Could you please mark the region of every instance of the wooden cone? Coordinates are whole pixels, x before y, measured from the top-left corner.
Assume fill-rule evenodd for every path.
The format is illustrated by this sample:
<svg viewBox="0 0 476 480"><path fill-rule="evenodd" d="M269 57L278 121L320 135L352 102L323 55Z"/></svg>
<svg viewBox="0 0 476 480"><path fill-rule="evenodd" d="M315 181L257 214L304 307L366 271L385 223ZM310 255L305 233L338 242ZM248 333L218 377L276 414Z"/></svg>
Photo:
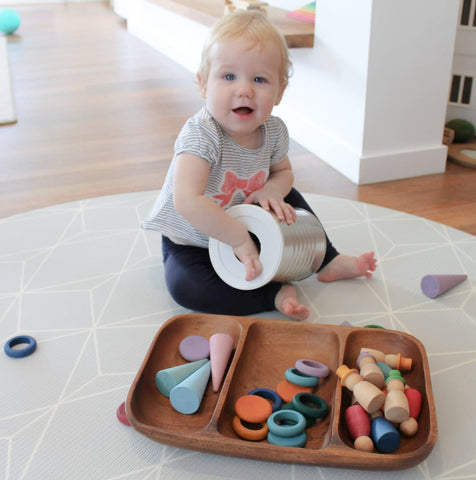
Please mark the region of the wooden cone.
<svg viewBox="0 0 476 480"><path fill-rule="evenodd" d="M209 340L210 346L210 352L211 370L213 390L216 393L219 389L234 346L234 339L231 335L223 333L218 333L211 336Z"/></svg>
<svg viewBox="0 0 476 480"><path fill-rule="evenodd" d="M430 298L434 298L444 293L450 289L454 287L465 280L468 276L464 274L448 274L446 275L426 275L422 278L421 283L421 288L423 292L426 296Z"/></svg>
<svg viewBox="0 0 476 480"><path fill-rule="evenodd" d="M165 396L169 397L171 390L189 376L191 375L208 362L208 359L203 359L197 361L161 370L157 372L155 380L157 389Z"/></svg>
<svg viewBox="0 0 476 480"><path fill-rule="evenodd" d="M210 361L206 359L206 364L201 367L195 372L172 389L170 393L170 401L173 408L179 412L185 414L193 414L199 409L210 375Z"/></svg>

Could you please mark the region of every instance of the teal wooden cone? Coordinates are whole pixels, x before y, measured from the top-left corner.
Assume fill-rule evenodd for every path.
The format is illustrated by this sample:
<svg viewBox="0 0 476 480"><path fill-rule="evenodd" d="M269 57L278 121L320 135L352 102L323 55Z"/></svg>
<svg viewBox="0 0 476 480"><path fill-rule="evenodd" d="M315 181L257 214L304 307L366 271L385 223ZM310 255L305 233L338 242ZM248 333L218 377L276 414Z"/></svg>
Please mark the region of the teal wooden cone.
<svg viewBox="0 0 476 480"><path fill-rule="evenodd" d="M181 365L158 371L155 378L157 388L164 396L169 397L172 389L203 366L210 360L207 359L203 359Z"/></svg>
<svg viewBox="0 0 476 480"><path fill-rule="evenodd" d="M179 412L185 414L193 414L199 409L205 389L209 380L211 371L211 365L208 359L207 363L198 370L172 389L170 393L170 401L173 408Z"/></svg>

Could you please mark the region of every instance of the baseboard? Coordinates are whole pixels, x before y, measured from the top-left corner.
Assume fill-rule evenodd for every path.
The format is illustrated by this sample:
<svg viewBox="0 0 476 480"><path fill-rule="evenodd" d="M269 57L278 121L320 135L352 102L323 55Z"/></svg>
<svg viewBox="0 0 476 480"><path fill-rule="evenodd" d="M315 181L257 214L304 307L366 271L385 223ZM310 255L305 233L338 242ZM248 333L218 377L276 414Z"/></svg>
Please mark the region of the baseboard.
<svg viewBox="0 0 476 480"><path fill-rule="evenodd" d="M447 153L447 148L444 144L417 148L407 150L389 151L367 154L352 146L312 121L294 113L294 109L285 103L276 111L286 123L291 137L300 144L346 177L354 183L360 185L414 177L444 172L446 167Z"/></svg>

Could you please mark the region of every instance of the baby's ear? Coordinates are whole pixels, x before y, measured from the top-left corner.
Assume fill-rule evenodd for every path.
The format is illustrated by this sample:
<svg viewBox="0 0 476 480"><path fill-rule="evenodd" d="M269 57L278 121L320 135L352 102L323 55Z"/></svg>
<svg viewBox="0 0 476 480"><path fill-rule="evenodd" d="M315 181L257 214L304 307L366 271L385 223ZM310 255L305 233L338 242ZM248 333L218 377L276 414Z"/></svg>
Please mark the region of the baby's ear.
<svg viewBox="0 0 476 480"><path fill-rule="evenodd" d="M206 99L206 83L203 79L200 73L196 73L198 74L196 75L200 91L202 98Z"/></svg>
<svg viewBox="0 0 476 480"><path fill-rule="evenodd" d="M288 84L286 83L284 83L281 87L281 88L278 95L275 100L274 104L276 107L280 103L285 90L286 89Z"/></svg>

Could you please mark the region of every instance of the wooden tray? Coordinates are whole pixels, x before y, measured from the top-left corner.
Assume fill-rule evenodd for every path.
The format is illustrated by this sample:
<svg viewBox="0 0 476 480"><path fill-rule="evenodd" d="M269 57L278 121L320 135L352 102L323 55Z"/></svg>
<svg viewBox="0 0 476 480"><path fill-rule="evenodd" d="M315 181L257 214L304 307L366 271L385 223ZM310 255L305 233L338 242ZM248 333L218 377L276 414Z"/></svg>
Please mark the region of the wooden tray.
<svg viewBox="0 0 476 480"><path fill-rule="evenodd" d="M131 425L140 433L160 443L205 452L261 460L377 470L403 469L416 465L429 455L437 438L437 425L427 357L422 343L413 336L393 330L302 323L256 318L198 314L188 314L174 317L168 320L156 335L129 391L126 404L126 412ZM342 387L335 371L342 363L354 368L361 347L375 348L386 353L400 353L413 359L412 370L404 375L407 383L422 392L423 404L419 420L419 431L413 438L403 438L398 450L390 454L370 453L355 450L343 420L343 411L350 405L351 393ZM258 386L274 389L284 377L284 372L300 358L314 359L329 366L331 374L322 380L316 393L329 403L329 416L307 430L308 440L305 448L284 447L271 445L267 441L253 442L240 439L232 429L235 400ZM190 335L201 335L208 338L215 333L229 333L237 340L221 390L215 394L209 381L199 410L195 414L185 415L173 410L168 398L159 393L155 385L155 376L158 370L186 363L180 355L178 347L182 339Z"/></svg>

